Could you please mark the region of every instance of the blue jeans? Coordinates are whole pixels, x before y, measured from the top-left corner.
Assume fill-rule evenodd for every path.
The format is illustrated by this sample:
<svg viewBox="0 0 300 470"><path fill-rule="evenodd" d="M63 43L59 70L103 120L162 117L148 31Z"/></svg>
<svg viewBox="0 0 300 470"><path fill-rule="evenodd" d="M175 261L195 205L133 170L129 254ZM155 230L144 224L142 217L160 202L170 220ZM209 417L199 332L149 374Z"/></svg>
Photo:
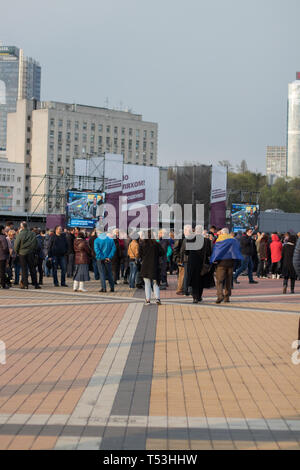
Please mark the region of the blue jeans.
<svg viewBox="0 0 300 470"><path fill-rule="evenodd" d="M65 285L66 269L66 263L65 256L63 255L61 256L54 256L52 259L53 273L53 277L54 285L57 286L59 285L58 281L57 272L58 267L62 268L61 269L61 285Z"/></svg>
<svg viewBox="0 0 300 470"><path fill-rule="evenodd" d="M15 278L14 284L15 282L15 284L19 284L20 271L20 267L19 260L17 261L15 260L13 264L14 264Z"/></svg>
<svg viewBox="0 0 300 470"><path fill-rule="evenodd" d="M103 260L97 260L98 272L99 270L102 288L106 290L106 278L107 276L110 286L112 290L114 287L114 282L112 272L112 264L110 260L110 262L106 262Z"/></svg>
<svg viewBox="0 0 300 470"><path fill-rule="evenodd" d="M235 273L234 278L235 281L241 273L247 269L248 269L248 277L250 282L254 281L253 280L253 264L252 257L250 256L243 256L243 261L241 262L241 266L239 267Z"/></svg>
<svg viewBox="0 0 300 470"><path fill-rule="evenodd" d="M145 296L147 301L150 301L151 299L151 280L147 278L144 278L145 288ZM153 290L156 301L160 299L160 289L158 285L156 280L153 280Z"/></svg>
<svg viewBox="0 0 300 470"><path fill-rule="evenodd" d="M94 274L94 278L95 280L99 280L100 278L99 270L98 269L97 261L94 257L92 260Z"/></svg>
<svg viewBox="0 0 300 470"><path fill-rule="evenodd" d="M129 264L130 269L129 282L129 287L131 288L135 288L136 278L137 273L138 269L137 265L136 264L134 261L130 261Z"/></svg>

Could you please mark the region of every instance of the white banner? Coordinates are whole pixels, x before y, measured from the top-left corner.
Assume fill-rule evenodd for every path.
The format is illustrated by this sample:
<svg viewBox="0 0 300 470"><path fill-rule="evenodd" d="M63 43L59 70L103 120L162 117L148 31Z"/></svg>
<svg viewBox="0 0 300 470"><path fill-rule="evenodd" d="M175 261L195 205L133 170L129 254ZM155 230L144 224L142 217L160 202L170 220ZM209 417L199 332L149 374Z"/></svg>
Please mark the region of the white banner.
<svg viewBox="0 0 300 470"><path fill-rule="evenodd" d="M219 202L226 201L227 181L227 169L226 167L218 166L214 166L213 164L212 169L211 192L211 204Z"/></svg>
<svg viewBox="0 0 300 470"><path fill-rule="evenodd" d="M128 210L137 208L142 205L149 206L159 203L159 167L149 167L137 165L124 164L123 189L123 196L127 197ZM125 205L121 209L126 210Z"/></svg>

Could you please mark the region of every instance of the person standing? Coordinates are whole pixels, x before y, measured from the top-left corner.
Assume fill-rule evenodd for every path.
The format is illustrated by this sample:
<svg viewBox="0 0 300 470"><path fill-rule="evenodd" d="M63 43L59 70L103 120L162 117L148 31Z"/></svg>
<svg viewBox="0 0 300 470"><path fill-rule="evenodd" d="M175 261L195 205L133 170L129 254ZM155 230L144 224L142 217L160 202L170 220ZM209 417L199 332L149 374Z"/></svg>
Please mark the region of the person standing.
<svg viewBox="0 0 300 470"><path fill-rule="evenodd" d="M211 258L210 259L210 263L217 263L216 272L217 298L216 304L220 304L223 300L226 303L230 302L233 272L235 260L243 260L243 257L240 251L240 244L233 236L229 235L229 231L227 228L223 228L214 246Z"/></svg>
<svg viewBox="0 0 300 470"><path fill-rule="evenodd" d="M186 242L186 251L188 254L187 274L188 273L187 283L192 289L193 303L197 304L197 303L202 301L203 288L210 288L215 285L212 271L210 268L210 257L212 252L211 243L208 239L203 237L198 233L193 239Z"/></svg>
<svg viewBox="0 0 300 470"><path fill-rule="evenodd" d="M66 263L65 256L67 252L68 248L66 237L63 231L61 226L56 226L54 230L54 235L50 239L48 254L48 259L52 261L53 278L54 286L59 287L58 277L57 275L57 271L60 266L61 269L61 287L68 287L65 282L66 276Z"/></svg>
<svg viewBox="0 0 300 470"><path fill-rule="evenodd" d="M89 238L88 243L90 248L92 259L92 264L94 275L94 280L98 280L100 279L100 275L97 264L96 255L94 249L94 243L97 238L97 236L96 229L94 229L91 234Z"/></svg>
<svg viewBox="0 0 300 470"><path fill-rule="evenodd" d="M120 272L121 256L122 256L120 243L119 238L119 231L118 229L114 229L112 233L112 237L114 241L116 250L112 260L112 272L115 285L116 283L117 285L120 278Z"/></svg>
<svg viewBox="0 0 300 470"><path fill-rule="evenodd" d="M267 279L268 269L268 261L270 253L268 234L263 233L259 244L259 250L260 270L259 272L260 278Z"/></svg>
<svg viewBox="0 0 300 470"><path fill-rule="evenodd" d="M110 291L114 293L114 282L112 272L112 260L116 250L114 240L105 233L102 228L97 229L98 236L94 243L94 249L96 256L98 268L100 275L101 283L102 287L99 292L106 292L106 278L107 276L110 286Z"/></svg>
<svg viewBox="0 0 300 470"><path fill-rule="evenodd" d="M253 263L252 258L253 254L256 249L255 243L252 238L253 230L250 228L248 228L241 238L240 243L241 252L243 256L243 259L240 266L235 273L233 279L236 284L239 284L238 280L238 276L248 268L248 276L250 285L259 283L253 279Z"/></svg>
<svg viewBox="0 0 300 470"><path fill-rule="evenodd" d="M15 252L19 257L22 273L22 282L21 289L28 289L28 268L31 276L32 283L36 289L42 288L38 285L37 278L37 274L35 266L35 255L37 251L38 247L38 242L35 233L29 231L28 227L26 222L21 222L19 232L16 238L15 245Z"/></svg>
<svg viewBox="0 0 300 470"><path fill-rule="evenodd" d="M132 238L132 239L128 247L129 266L130 270L129 279L129 285L130 289L132 289L136 287L136 278L138 270L139 264L139 244L138 237L136 238Z"/></svg>
<svg viewBox="0 0 300 470"><path fill-rule="evenodd" d="M75 268L73 289L74 291L87 292L83 283L90 280L89 273L89 266L91 255L91 250L88 243L85 239L85 235L83 232L79 232L74 242L75 264Z"/></svg>
<svg viewBox="0 0 300 470"><path fill-rule="evenodd" d="M289 278L290 280L291 293L294 293L296 278L297 280L297 275L293 265L293 258L296 244L297 240L296 235L289 235L287 240L283 247L282 252L282 266L283 286L283 294L286 294L288 285Z"/></svg>
<svg viewBox="0 0 300 470"><path fill-rule="evenodd" d="M164 251L161 245L154 239L154 235L151 230L148 230L147 235L141 242L139 250L139 254L141 261L141 275L144 281L145 287L145 305L150 305L151 301L151 288L152 284L155 297L156 304L159 305L161 304L160 297L160 290L159 286L161 277L160 268L160 258L165 255Z"/></svg>
<svg viewBox="0 0 300 470"><path fill-rule="evenodd" d="M10 255L8 243L5 234L3 225L1 225L0 228L0 283L2 288L4 289L8 289L9 287L6 283L5 277L6 269L7 266L9 261L9 257Z"/></svg>
<svg viewBox="0 0 300 470"><path fill-rule="evenodd" d="M38 244L37 253L37 268L39 275L39 279L38 283L39 285L43 285L43 272L44 252L44 238L41 234L41 229L34 229L33 231L36 235L37 240Z"/></svg>
<svg viewBox="0 0 300 470"><path fill-rule="evenodd" d="M67 276L68 278L72 278L74 273L74 261L75 255L74 246L75 236L74 234L75 230L74 228L70 228L65 234L66 239L67 243L66 264L67 264Z"/></svg>
<svg viewBox="0 0 300 470"><path fill-rule="evenodd" d="M270 245L271 255L272 269L272 279L279 279L280 277L280 263L282 255L282 244L277 234L273 233L271 239L272 237L272 241Z"/></svg>

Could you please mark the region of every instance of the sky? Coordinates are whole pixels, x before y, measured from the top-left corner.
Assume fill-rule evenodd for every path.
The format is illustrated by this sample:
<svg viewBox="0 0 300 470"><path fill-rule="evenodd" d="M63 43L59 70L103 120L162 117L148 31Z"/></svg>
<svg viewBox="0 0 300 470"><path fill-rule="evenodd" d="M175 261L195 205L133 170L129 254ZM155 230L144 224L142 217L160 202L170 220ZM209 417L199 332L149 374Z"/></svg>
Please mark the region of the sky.
<svg viewBox="0 0 300 470"><path fill-rule="evenodd" d="M0 39L4 45L15 45L24 49L24 54L38 60L42 67L42 99L75 103L114 108L128 107L148 121L157 122L159 127L158 164L163 165L191 161L204 164L216 164L222 160L228 160L235 166L245 159L250 170L265 173L266 145L286 145L286 123L288 83L294 81L300 66L299 28L300 0L158 0L9 0L0 0Z"/></svg>

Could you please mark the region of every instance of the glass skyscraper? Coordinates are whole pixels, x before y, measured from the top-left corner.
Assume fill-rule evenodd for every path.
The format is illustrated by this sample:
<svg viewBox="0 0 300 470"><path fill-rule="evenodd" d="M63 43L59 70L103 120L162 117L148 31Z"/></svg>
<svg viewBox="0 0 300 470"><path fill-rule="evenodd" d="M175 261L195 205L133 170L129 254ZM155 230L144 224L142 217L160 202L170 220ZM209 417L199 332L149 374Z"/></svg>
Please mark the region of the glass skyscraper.
<svg viewBox="0 0 300 470"><path fill-rule="evenodd" d="M16 112L17 99L33 99L40 100L41 72L41 67L37 62L30 58L23 57L23 51L13 46L0 46L0 150L6 150L7 118L7 113Z"/></svg>

